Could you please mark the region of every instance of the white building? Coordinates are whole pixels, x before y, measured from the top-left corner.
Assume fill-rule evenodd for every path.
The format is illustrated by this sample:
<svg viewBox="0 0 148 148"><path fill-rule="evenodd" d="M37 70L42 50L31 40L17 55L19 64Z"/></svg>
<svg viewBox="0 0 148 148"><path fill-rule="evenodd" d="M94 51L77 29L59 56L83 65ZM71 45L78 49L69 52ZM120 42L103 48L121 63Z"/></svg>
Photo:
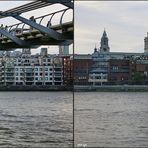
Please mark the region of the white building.
<svg viewBox="0 0 148 148"><path fill-rule="evenodd" d="M0 58L0 84L3 85L63 85L63 73L62 58L57 56L58 55L48 55L47 53L47 49L43 48L45 49L41 49L41 53L36 55L31 55L31 53L30 49L23 49L22 53L21 55L17 54L19 56L12 56L6 55Z"/></svg>

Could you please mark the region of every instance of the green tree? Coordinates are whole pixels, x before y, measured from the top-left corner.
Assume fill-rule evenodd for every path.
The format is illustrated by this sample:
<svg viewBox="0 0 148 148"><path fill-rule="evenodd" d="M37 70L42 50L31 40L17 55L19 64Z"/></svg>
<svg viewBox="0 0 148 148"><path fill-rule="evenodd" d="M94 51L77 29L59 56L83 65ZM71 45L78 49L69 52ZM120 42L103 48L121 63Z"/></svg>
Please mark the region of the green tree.
<svg viewBox="0 0 148 148"><path fill-rule="evenodd" d="M139 72L135 72L133 76L133 79L134 83L139 84L141 84L142 83L144 78L143 77L141 73Z"/></svg>

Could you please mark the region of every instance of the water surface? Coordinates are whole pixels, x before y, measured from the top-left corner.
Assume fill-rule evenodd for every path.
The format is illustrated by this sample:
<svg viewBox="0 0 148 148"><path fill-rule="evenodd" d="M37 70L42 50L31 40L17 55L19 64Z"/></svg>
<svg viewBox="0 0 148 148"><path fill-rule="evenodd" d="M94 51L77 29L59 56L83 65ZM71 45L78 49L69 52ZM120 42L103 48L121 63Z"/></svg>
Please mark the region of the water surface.
<svg viewBox="0 0 148 148"><path fill-rule="evenodd" d="M72 147L72 139L73 141L72 132L73 123L72 120L72 93L70 92L0 92L0 147L57 147Z"/></svg>
<svg viewBox="0 0 148 148"><path fill-rule="evenodd" d="M75 146L82 146L80 145L91 147L100 147L104 146L105 147L148 147L148 93L134 92L92 92L86 93L79 92L75 94Z"/></svg>

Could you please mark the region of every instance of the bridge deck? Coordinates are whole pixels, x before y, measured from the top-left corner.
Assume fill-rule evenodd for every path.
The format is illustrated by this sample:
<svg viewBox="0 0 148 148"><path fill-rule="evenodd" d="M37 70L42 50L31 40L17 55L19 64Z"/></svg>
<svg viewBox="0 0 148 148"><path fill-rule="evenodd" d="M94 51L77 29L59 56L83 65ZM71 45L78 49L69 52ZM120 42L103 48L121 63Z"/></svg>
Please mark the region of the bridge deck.
<svg viewBox="0 0 148 148"><path fill-rule="evenodd" d="M34 29L32 30L26 30L26 32L19 33L19 32L15 35L19 38L28 42L28 44L28 45L25 46L22 46L18 45L10 39L7 37L0 37L0 48L4 48L10 50L13 48L23 48L28 47L28 46L29 45L31 45L30 47L35 48L41 45L56 45L63 44L64 42L64 40L58 41L39 31L39 30ZM68 23L63 23L61 27L61 25L57 25L50 27L55 30L56 30L56 31L61 33L62 31L63 35L64 35L68 36L68 40L73 40L73 22L66 22Z"/></svg>
<svg viewBox="0 0 148 148"><path fill-rule="evenodd" d="M66 23L63 23L63 17L65 13L68 9L73 9L73 4L72 0L37 0L39 1L34 1L12 9L2 12L0 12L0 19L10 16L20 21L21 23L16 24L9 26L5 28L0 28L0 50L10 50L18 48L35 48L41 45L56 45L67 44L71 44L73 40L73 21L70 21ZM39 17L34 20L27 19L21 16L19 16L23 13L37 9L48 6L52 5L55 4L60 4L65 6L69 8L58 11L42 16ZM56 13L61 14L61 16L59 21L59 25L53 25L55 26L50 25L52 24L51 22ZM47 24L41 25L42 20L47 16L47 17L51 16ZM27 26L29 28L26 28L26 24ZM37 23L38 21L39 19L39 23Z"/></svg>

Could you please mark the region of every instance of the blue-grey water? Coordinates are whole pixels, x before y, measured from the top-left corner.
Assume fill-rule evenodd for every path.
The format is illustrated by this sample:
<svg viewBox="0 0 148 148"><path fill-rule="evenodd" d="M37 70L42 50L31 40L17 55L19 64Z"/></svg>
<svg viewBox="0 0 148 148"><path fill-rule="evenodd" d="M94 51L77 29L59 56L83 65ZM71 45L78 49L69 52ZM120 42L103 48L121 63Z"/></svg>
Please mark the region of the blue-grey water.
<svg viewBox="0 0 148 148"><path fill-rule="evenodd" d="M88 92L75 93L75 146L100 147L148 147L148 93L136 92Z"/></svg>
<svg viewBox="0 0 148 148"><path fill-rule="evenodd" d="M72 117L73 113L72 104L72 93L68 92L0 92L0 147L20 147L18 148L27 147L41 147L39 148L46 147L72 147L73 133L72 129L73 125Z"/></svg>

